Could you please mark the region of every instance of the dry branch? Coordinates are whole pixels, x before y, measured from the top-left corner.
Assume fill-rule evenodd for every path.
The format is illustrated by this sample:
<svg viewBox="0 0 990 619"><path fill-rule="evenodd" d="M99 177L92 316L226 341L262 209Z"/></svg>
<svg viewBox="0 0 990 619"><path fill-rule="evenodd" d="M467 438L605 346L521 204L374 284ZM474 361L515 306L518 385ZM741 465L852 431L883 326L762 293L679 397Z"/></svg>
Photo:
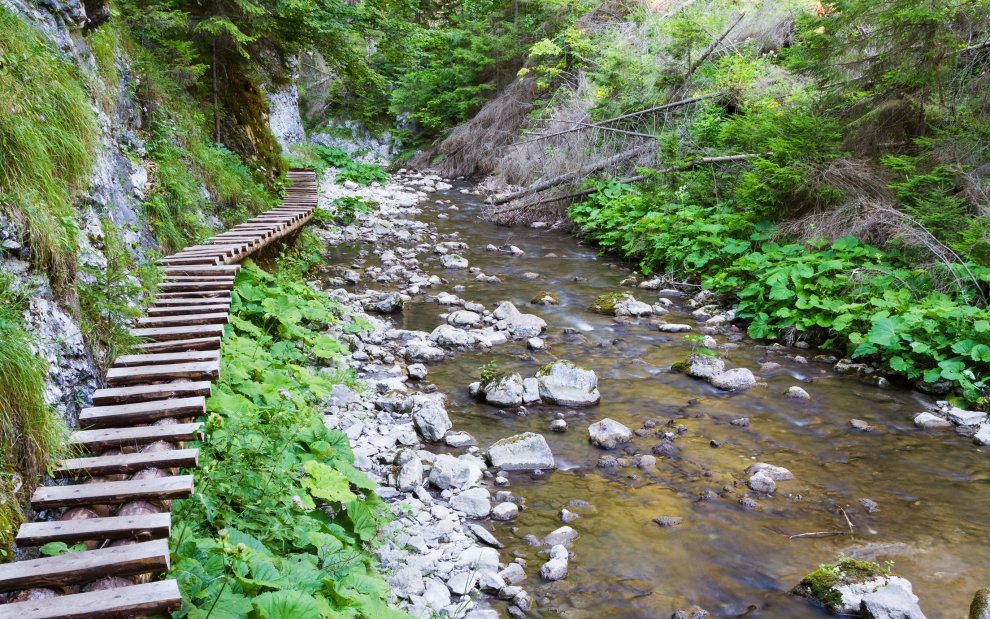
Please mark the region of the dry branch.
<svg viewBox="0 0 990 619"><path fill-rule="evenodd" d="M713 157L704 157L682 164L653 171L651 174L662 174L687 170L704 164L728 162L748 159L760 156L768 156L769 152L762 154L747 154ZM553 202L567 200L585 196L596 192L597 188L590 188L577 192L548 198L525 205L525 207L531 207ZM617 181L623 185L647 179L649 175L635 175ZM494 204L500 204L505 202L495 201Z"/></svg>
<svg viewBox="0 0 990 619"><path fill-rule="evenodd" d="M518 142L514 146L551 138L590 128L601 128L605 125L635 117L666 110L681 107L696 102L721 96L726 93L720 92L716 92L664 104L632 112L598 122L576 127L558 132L539 136Z"/></svg>
<svg viewBox="0 0 990 619"><path fill-rule="evenodd" d="M718 47L728 35L740 22L745 16L745 12L741 12L735 21L728 26L718 38L711 43L697 60L690 65L683 79L685 81L691 76L696 69L704 63L707 59Z"/></svg>
<svg viewBox="0 0 990 619"><path fill-rule="evenodd" d="M551 178L539 181L522 190L494 197L491 202L496 205L505 203L567 183L612 166L629 160L656 150L655 144L647 144L625 151L570 172Z"/></svg>

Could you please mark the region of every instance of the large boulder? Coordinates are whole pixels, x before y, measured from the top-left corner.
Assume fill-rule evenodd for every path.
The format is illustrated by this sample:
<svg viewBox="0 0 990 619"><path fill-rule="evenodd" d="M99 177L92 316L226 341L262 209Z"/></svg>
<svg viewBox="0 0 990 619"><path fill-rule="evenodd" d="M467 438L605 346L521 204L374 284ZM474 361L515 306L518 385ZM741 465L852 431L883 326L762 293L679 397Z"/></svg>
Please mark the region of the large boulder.
<svg viewBox="0 0 990 619"><path fill-rule="evenodd" d="M524 381L519 373L499 373L480 386L486 403L501 407L516 407L523 404L524 388Z"/></svg>
<svg viewBox="0 0 990 619"><path fill-rule="evenodd" d="M990 586L977 591L971 604L969 612L968 619L990 619Z"/></svg>
<svg viewBox="0 0 990 619"><path fill-rule="evenodd" d="M429 335L431 341L441 347L447 348L464 347L469 345L471 341L471 337L466 330L460 329L449 324L441 324L435 328L433 332Z"/></svg>
<svg viewBox="0 0 990 619"><path fill-rule="evenodd" d="M616 309L619 304L624 302L635 301L635 299L631 294L624 292L613 292L598 297L590 304L588 309L595 313L610 315L616 315Z"/></svg>
<svg viewBox="0 0 990 619"><path fill-rule="evenodd" d="M548 403L575 407L593 405L600 401L601 395L597 388L597 376L593 371L580 368L571 362L567 361L557 361L543 367L536 375L539 382L539 393L542 400Z"/></svg>
<svg viewBox="0 0 990 619"><path fill-rule="evenodd" d="M716 356L701 354L693 354L684 361L673 364L672 369L696 378L706 379L710 379L724 372L725 368L724 362Z"/></svg>
<svg viewBox="0 0 990 619"><path fill-rule="evenodd" d="M458 327L474 327L480 324L482 317L476 312L465 310L457 310L448 315L447 320L448 324Z"/></svg>
<svg viewBox="0 0 990 619"><path fill-rule="evenodd" d="M440 454L435 459L429 477L429 482L438 488L458 490L469 488L479 482L483 475L482 470L473 462L446 454Z"/></svg>
<svg viewBox="0 0 990 619"><path fill-rule="evenodd" d="M469 263L467 259L457 254L447 254L440 257L440 264L446 269L468 269Z"/></svg>
<svg viewBox="0 0 990 619"><path fill-rule="evenodd" d="M425 439L434 442L441 440L452 425L443 403L443 394L416 394L406 399L403 404L403 412L412 415L415 425Z"/></svg>
<svg viewBox="0 0 990 619"><path fill-rule="evenodd" d="M710 379L710 383L717 388L728 391L734 391L746 389L755 386L757 383L755 376L751 370L744 368L734 368L714 376Z"/></svg>
<svg viewBox="0 0 990 619"><path fill-rule="evenodd" d="M622 424L609 418L606 418L590 425L588 429L591 443L603 449L613 449L619 444L629 441L632 437L632 433L630 429Z"/></svg>
<svg viewBox="0 0 990 619"><path fill-rule="evenodd" d="M539 316L521 313L511 302L504 301L493 311L493 317L498 321L498 326L508 331L516 338L529 338L539 336L546 328L546 322Z"/></svg>
<svg viewBox="0 0 990 619"><path fill-rule="evenodd" d="M489 457L493 466L505 470L526 470L554 468L555 464L553 455L544 437L538 433L527 432L521 434L502 439L492 444L488 451Z"/></svg>
<svg viewBox="0 0 990 619"><path fill-rule="evenodd" d="M441 348L434 346L429 343L418 340L407 343L405 355L407 359L412 362L435 362L442 361L446 355L445 351Z"/></svg>
<svg viewBox="0 0 990 619"><path fill-rule="evenodd" d="M480 487L475 487L464 491L452 497L450 503L451 507L455 510L459 511L472 518L485 518L491 513L491 498L488 490Z"/></svg>
<svg viewBox="0 0 990 619"><path fill-rule="evenodd" d="M893 575L877 563L851 559L843 559L834 565L824 565L807 575L792 592L819 603L834 614L858 616L874 619L925 619L909 581Z"/></svg>

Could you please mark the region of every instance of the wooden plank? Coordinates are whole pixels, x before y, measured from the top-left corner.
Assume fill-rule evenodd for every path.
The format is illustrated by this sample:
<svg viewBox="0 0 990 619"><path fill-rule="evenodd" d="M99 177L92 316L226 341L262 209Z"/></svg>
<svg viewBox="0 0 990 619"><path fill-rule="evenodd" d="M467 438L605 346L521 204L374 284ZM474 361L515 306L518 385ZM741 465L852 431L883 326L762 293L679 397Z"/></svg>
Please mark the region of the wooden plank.
<svg viewBox="0 0 990 619"><path fill-rule="evenodd" d="M130 516L119 516L78 520L29 523L22 524L14 541L21 547L36 546L59 541L70 543L93 540L128 539L137 536L146 539L159 539L169 537L171 521L169 512Z"/></svg>
<svg viewBox="0 0 990 619"><path fill-rule="evenodd" d="M87 430L74 432L69 439L70 443L88 448L92 451L99 451L104 449L130 447L161 441L170 442L177 442L193 440L200 440L202 423L188 423L157 426L144 426L124 428L116 428L100 430Z"/></svg>
<svg viewBox="0 0 990 619"><path fill-rule="evenodd" d="M225 305L229 307L231 300L229 296L225 298L207 297L183 297L172 297L156 298L153 303L153 308L173 306L210 305Z"/></svg>
<svg viewBox="0 0 990 619"><path fill-rule="evenodd" d="M204 313L167 316L142 317L137 320L136 324L143 327L162 326L171 326L217 324L226 324L229 320L229 314L225 310L224 312Z"/></svg>
<svg viewBox="0 0 990 619"><path fill-rule="evenodd" d="M112 367L124 367L178 363L201 362L215 360L219 359L219 351L184 351L186 352L168 353L123 355L114 361Z"/></svg>
<svg viewBox="0 0 990 619"><path fill-rule="evenodd" d="M225 282L163 282L158 284L157 288L159 291L172 292L183 292L187 291L191 292L210 291L225 291L233 289L233 280Z"/></svg>
<svg viewBox="0 0 990 619"><path fill-rule="evenodd" d="M108 384L112 386L118 386L179 379L202 380L216 380L219 376L219 360L202 362L167 364L159 365L135 366L109 369L106 378Z"/></svg>
<svg viewBox="0 0 990 619"><path fill-rule="evenodd" d="M38 487L31 498L31 506L37 510L86 505L100 505L121 504L137 500L167 500L188 497L193 491L193 475L180 475L166 477L136 480L102 482L64 486Z"/></svg>
<svg viewBox="0 0 990 619"><path fill-rule="evenodd" d="M220 261L219 258L212 256L203 256L199 257L193 256L170 256L172 257L161 258L158 263L165 265L219 265Z"/></svg>
<svg viewBox="0 0 990 619"><path fill-rule="evenodd" d="M117 405L92 407L81 409L79 417L79 423L81 428L102 428L118 426L129 426L155 423L158 419L194 417L205 414L205 398L201 396L180 398Z"/></svg>
<svg viewBox="0 0 990 619"><path fill-rule="evenodd" d="M164 384L146 385L136 385L123 387L99 389L94 392L92 399L94 406L103 406L172 398L181 398L197 396L203 396L207 397L211 395L211 383L207 381L183 381Z"/></svg>
<svg viewBox="0 0 990 619"><path fill-rule="evenodd" d="M139 543L79 552L0 565L0 591L11 591L36 587L62 587L86 583L108 576L131 576L151 572L167 571L169 564L169 551L167 540L154 540Z"/></svg>
<svg viewBox="0 0 990 619"><path fill-rule="evenodd" d="M166 267L161 270L166 276L181 275L236 275L240 269L240 265L221 266L182 266Z"/></svg>
<svg viewBox="0 0 990 619"><path fill-rule="evenodd" d="M169 469L174 468L192 468L198 466L198 449L192 448L162 451L133 453L62 460L61 466L53 471L53 477L63 479L121 474L131 474L149 468Z"/></svg>
<svg viewBox="0 0 990 619"><path fill-rule="evenodd" d="M158 305L160 300L175 299L184 299L195 298L208 299L212 302L229 302L231 298L229 290L210 290L204 291L189 291L161 292L156 295L154 304Z"/></svg>
<svg viewBox="0 0 990 619"><path fill-rule="evenodd" d="M152 341L162 341L193 338L200 337L222 337L224 332L224 325L199 325L197 326L171 327L141 328L132 329L131 333L133 336Z"/></svg>
<svg viewBox="0 0 990 619"><path fill-rule="evenodd" d="M163 279L163 283L185 283L189 282L206 283L233 283L235 278L232 276L221 275L217 276L199 275L168 275Z"/></svg>
<svg viewBox="0 0 990 619"><path fill-rule="evenodd" d="M145 583L123 588L103 590L62 596L42 600L0 605L0 619L125 619L169 614L181 608L182 600L175 579Z"/></svg>
<svg viewBox="0 0 990 619"><path fill-rule="evenodd" d="M141 351L149 353L164 353L188 351L215 351L221 348L221 337L208 337L206 338L192 338L159 342L151 342L135 346L135 349Z"/></svg>
<svg viewBox="0 0 990 619"><path fill-rule="evenodd" d="M208 302L201 305L168 305L160 307L150 307L145 310L150 317L208 313L229 312L230 305L223 303L212 303Z"/></svg>

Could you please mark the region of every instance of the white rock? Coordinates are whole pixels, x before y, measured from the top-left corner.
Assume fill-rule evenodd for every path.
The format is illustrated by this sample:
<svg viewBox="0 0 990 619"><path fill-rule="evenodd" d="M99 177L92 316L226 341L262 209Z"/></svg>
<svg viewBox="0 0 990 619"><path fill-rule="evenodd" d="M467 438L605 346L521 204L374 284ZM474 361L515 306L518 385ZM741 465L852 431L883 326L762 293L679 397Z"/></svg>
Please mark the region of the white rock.
<svg viewBox="0 0 990 619"><path fill-rule="evenodd" d="M482 470L477 466L463 459L446 454L439 454L435 459L428 480L435 486L441 489L462 489L467 488L479 482L482 477Z"/></svg>
<svg viewBox="0 0 990 619"><path fill-rule="evenodd" d="M419 394L408 397L403 404L403 412L412 415L415 425L426 440L431 441L439 441L452 426L450 419L444 406L442 394Z"/></svg>
<svg viewBox="0 0 990 619"><path fill-rule="evenodd" d="M414 595L420 595L424 593L426 588L421 572L418 568L410 567L406 567L399 570L393 574L389 581L392 592L399 597L408 598Z"/></svg>
<svg viewBox="0 0 990 619"><path fill-rule="evenodd" d="M473 327L479 325L481 321L481 317L479 314L472 311L464 310L459 310L451 313L447 318L448 324L458 327Z"/></svg>
<svg viewBox="0 0 990 619"><path fill-rule="evenodd" d="M502 439L492 444L488 451L493 467L505 470L520 470L549 469L554 468L555 464L552 453L545 439L542 435L530 432L525 433Z"/></svg>
<svg viewBox="0 0 990 619"><path fill-rule="evenodd" d="M592 405L598 403L601 397L600 393L597 388L597 376L593 371L580 368L568 361L557 361L541 368L537 376L539 383L539 391L541 399L548 403L574 407Z"/></svg>
<svg viewBox="0 0 990 619"><path fill-rule="evenodd" d="M631 440L632 436L631 430L623 424L609 418L604 419L590 425L588 429L591 443L603 449L613 449L619 444Z"/></svg>
<svg viewBox="0 0 990 619"><path fill-rule="evenodd" d="M776 485L773 479L764 472L758 472L749 478L747 482L748 487L755 492L769 495L774 493L776 489Z"/></svg>
<svg viewBox="0 0 990 619"><path fill-rule="evenodd" d="M755 386L757 383L756 379L751 370L744 368L734 368L722 373L718 374L710 379L711 384L716 387L723 390L732 391L740 390Z"/></svg>
<svg viewBox="0 0 990 619"><path fill-rule="evenodd" d="M487 383L483 387L486 402L493 405L503 407L517 407L523 403L524 383L520 374L516 373L497 374Z"/></svg>
<svg viewBox="0 0 990 619"><path fill-rule="evenodd" d="M491 513L491 507L490 494L488 490L484 488L477 487L468 489L456 495L451 499L450 504L452 508L463 513L472 518L485 518Z"/></svg>
<svg viewBox="0 0 990 619"><path fill-rule="evenodd" d="M431 340L439 346L447 348L454 347L463 347L468 346L471 342L471 338L467 331L460 329L449 324L441 324L434 329L429 336Z"/></svg>
<svg viewBox="0 0 990 619"><path fill-rule="evenodd" d="M978 429L973 438L974 441L977 445L984 446L990 445L990 423L983 422L979 425Z"/></svg>
<svg viewBox="0 0 990 619"><path fill-rule="evenodd" d="M410 490L423 484L423 465L417 457L406 462L400 469L397 479L396 487L400 490Z"/></svg>
<svg viewBox="0 0 990 619"><path fill-rule="evenodd" d="M688 332L692 330L691 326L686 324L668 323L665 322L658 324L658 330L667 333L677 333Z"/></svg>
<svg viewBox="0 0 990 619"><path fill-rule="evenodd" d="M518 514L518 506L514 503L508 501L497 504L492 510L491 515L492 519L500 521L507 521L516 518Z"/></svg>
<svg viewBox="0 0 990 619"><path fill-rule="evenodd" d="M540 574L543 579L549 581L557 581L563 579L568 574L568 551L563 545L557 545L552 548L550 553L551 559L541 566Z"/></svg>
<svg viewBox="0 0 990 619"><path fill-rule="evenodd" d="M752 465L745 470L745 474L754 475L758 473L762 473L775 481L785 481L794 479L794 475L786 468L765 463L760 462Z"/></svg>
<svg viewBox="0 0 990 619"><path fill-rule="evenodd" d="M923 412L916 415L913 420L915 425L921 428L926 429L945 428L953 426L952 422L944 418L928 412Z"/></svg>
<svg viewBox="0 0 990 619"><path fill-rule="evenodd" d="M523 380L523 390L522 399L524 404L529 404L540 401L539 386L538 379L530 377Z"/></svg>
<svg viewBox="0 0 990 619"><path fill-rule="evenodd" d="M511 561L503 570L498 573L507 583L516 584L524 581L526 577L524 568L517 563Z"/></svg>
<svg viewBox="0 0 990 619"><path fill-rule="evenodd" d="M450 269L454 270L461 269L467 269L469 265L468 259L456 254L447 254L440 257L440 264L446 269Z"/></svg>
<svg viewBox="0 0 990 619"><path fill-rule="evenodd" d="M969 426L975 426L987 421L987 414L977 411L971 411L960 409L956 407L950 407L946 413L948 419L952 422L958 425Z"/></svg>
<svg viewBox="0 0 990 619"><path fill-rule="evenodd" d="M561 545L568 548L579 535L572 527L564 525L555 530L543 538L540 542L541 546L552 546Z"/></svg>
<svg viewBox="0 0 990 619"><path fill-rule="evenodd" d="M810 394L805 390L798 386L791 386L785 393L785 397L792 399L810 400L811 398Z"/></svg>
<svg viewBox="0 0 990 619"><path fill-rule="evenodd" d="M540 351L545 349L546 347L545 341L541 338L537 337L532 337L527 340L527 348L534 351Z"/></svg>

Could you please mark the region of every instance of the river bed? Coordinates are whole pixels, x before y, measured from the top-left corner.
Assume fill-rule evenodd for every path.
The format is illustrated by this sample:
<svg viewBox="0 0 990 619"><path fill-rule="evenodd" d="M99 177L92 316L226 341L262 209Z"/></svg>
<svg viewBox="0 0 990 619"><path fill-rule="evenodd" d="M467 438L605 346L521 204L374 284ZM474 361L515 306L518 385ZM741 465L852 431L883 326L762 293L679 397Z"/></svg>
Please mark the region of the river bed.
<svg viewBox="0 0 990 619"><path fill-rule="evenodd" d="M536 567L546 559L522 539L527 533L541 537L562 525L557 513L575 499L593 506L568 508L581 517L569 524L578 531L568 577L555 583L541 582L538 569L529 569L525 586L536 601L531 616L594 617L668 617L674 610L696 605L719 617L807 618L828 615L787 592L808 572L841 554L893 563L893 571L911 581L928 617L964 617L973 594L990 574L990 531L985 523L990 510L990 453L951 431L917 431L911 418L932 403L921 393L835 374L831 364L810 361L818 352L798 349L773 350L739 335L734 348L718 350L730 366L751 368L767 386L731 394L669 369L688 355L692 345L682 334L660 333L649 318L627 321L592 313L586 307L599 295L617 290L632 269L559 230L498 227L483 221L481 198L460 193L461 186L431 196L458 207L424 201L419 219L469 245L461 254L486 273L500 276L502 284L481 283L469 272L441 268L438 255L427 258L426 270L449 281L443 289L491 307L504 299L546 319L548 351L529 352L524 341L513 341L489 351L468 351L430 367L430 380L445 394L454 429L469 432L483 449L496 440L528 430L546 436L559 468L539 480L525 473L510 473L511 491L527 501L516 521L485 523L506 546L503 555L523 557ZM557 359L573 361L598 373L601 405L579 409L535 405L522 415L477 402L468 395L468 383L478 379L482 365L494 360L499 370L531 376L544 364ZM650 454L656 435L639 437L609 453L589 444L587 425L608 416L635 430L654 419L683 433L675 442L678 453L645 471L633 466L604 470L597 467L600 456ZM747 492L743 470L757 461L790 468L796 479L780 482L774 497L759 497L756 508L739 503ZM419 299L393 318L399 327L432 331L443 308ZM676 300L665 320L699 326L684 298ZM545 289L560 298L560 306L531 306L528 301ZM782 392L797 384L811 395L811 401L787 399ZM510 243L526 253L513 257L484 249ZM567 433L552 433L547 426L561 412L569 425ZM335 259L350 263L359 247L337 247ZM682 517L680 526L660 527L653 520L660 516ZM627 288L640 300L655 303L658 293ZM875 431L863 432L849 426L852 419L866 420ZM790 539L793 535L834 531L842 534ZM764 360L781 364L771 373L759 372ZM729 423L744 416L751 421L746 428ZM877 503L871 514L860 499Z"/></svg>

